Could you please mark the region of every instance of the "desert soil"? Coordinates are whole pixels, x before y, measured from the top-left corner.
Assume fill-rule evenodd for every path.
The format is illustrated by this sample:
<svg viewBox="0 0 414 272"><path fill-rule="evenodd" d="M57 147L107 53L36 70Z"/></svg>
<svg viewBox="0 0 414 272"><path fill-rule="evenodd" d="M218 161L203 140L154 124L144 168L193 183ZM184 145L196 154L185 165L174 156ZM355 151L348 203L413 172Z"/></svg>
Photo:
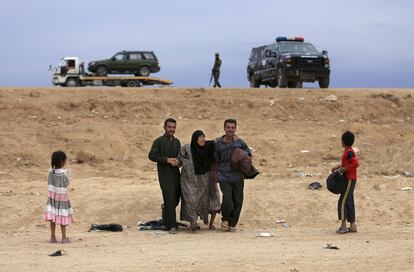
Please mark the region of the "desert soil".
<svg viewBox="0 0 414 272"><path fill-rule="evenodd" d="M218 89L163 88L0 88L0 271L193 271L359 271L414 271L414 191L401 189L414 186L414 178L405 176L404 171L414 171L414 89ZM193 131L201 128L210 140L223 134L223 120L232 116L238 120L237 134L252 148L255 164L262 174L245 184L245 201L237 233L210 232L204 225L197 234L181 228L177 235L156 231L139 231L136 223L159 218L162 200L156 173L156 165L148 160L147 155L153 139L163 134L162 123L166 117L176 118L178 122L176 135L184 145L189 142ZM60 148L70 157L67 168L71 170L73 178L70 188L70 198L78 221L67 229L71 244L48 244L49 227L42 217L47 191L47 174L51 153ZM325 180L331 168L339 163L342 153L340 137L347 128L355 132L360 164L355 192L358 233L341 235L334 233L338 225L336 208L338 196L326 191ZM91 223L120 223L126 228L123 233L88 232ZM319 181L324 188L314 191L307 189L308 183ZM51 252L63 248L67 254L61 257L48 257ZM275 236L257 238L256 233L272 232ZM340 250L326 249L327 243L335 244ZM286 219L286 227L275 222ZM221 223L217 217L216 227Z"/></svg>

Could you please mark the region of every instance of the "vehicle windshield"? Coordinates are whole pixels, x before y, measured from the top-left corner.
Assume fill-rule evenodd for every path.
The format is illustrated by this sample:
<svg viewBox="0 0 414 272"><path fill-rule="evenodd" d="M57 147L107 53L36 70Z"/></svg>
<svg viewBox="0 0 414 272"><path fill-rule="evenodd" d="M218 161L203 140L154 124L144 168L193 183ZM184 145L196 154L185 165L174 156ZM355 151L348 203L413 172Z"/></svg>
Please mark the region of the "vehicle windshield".
<svg viewBox="0 0 414 272"><path fill-rule="evenodd" d="M68 65L66 60L62 59L59 63L58 67L59 66L60 67L64 67Z"/></svg>
<svg viewBox="0 0 414 272"><path fill-rule="evenodd" d="M307 43L303 43L295 42L293 43L283 43L279 44L278 48L280 53L292 53L311 54L317 54L318 52L315 47L311 44Z"/></svg>

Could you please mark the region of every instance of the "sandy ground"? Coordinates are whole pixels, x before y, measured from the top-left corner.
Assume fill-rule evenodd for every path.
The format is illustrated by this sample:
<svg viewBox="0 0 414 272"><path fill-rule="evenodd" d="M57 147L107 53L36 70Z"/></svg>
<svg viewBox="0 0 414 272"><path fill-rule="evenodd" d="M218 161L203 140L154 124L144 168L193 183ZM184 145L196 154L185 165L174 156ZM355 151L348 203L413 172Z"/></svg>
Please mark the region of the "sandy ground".
<svg viewBox="0 0 414 272"><path fill-rule="evenodd" d="M350 271L414 271L414 230L413 191L402 191L402 187L414 187L414 178L404 176L402 171L414 171L414 90L364 89L284 89L187 89L165 88L144 89L110 88L0 88L0 271L55 271L59 269L74 271L203 271L210 269L214 271L335 271L342 269ZM188 143L194 130L203 129L210 140L222 134L223 120L232 116L238 120L238 133L253 150L255 164L262 174L254 180L246 182L244 207L237 233L222 233L204 228L196 234L182 229L176 236L161 232L137 231L137 223L160 218L161 197L156 174L156 166L146 158L153 139L162 134L162 121L170 116L178 120L177 136L183 144ZM329 169L338 163L341 157L340 134L347 129L354 130L361 164L355 196L359 232L355 234L337 235L336 205L338 196L328 192L324 186L319 192L306 189L309 183L319 181L324 185ZM47 188L46 176L51 154L56 149L63 149L69 156L68 168L72 171L73 181L70 187L70 196L78 223L67 228L72 244L48 244L49 232L48 224L42 220ZM121 233L88 233L90 223L121 223L127 229ZM65 249L67 255L53 258L47 255L58 249ZM274 232L275 237L257 238L255 234L262 231ZM74 163L79 152L83 152L84 164ZM324 249L327 243L336 244L340 250ZM280 219L287 220L287 228L275 222Z"/></svg>

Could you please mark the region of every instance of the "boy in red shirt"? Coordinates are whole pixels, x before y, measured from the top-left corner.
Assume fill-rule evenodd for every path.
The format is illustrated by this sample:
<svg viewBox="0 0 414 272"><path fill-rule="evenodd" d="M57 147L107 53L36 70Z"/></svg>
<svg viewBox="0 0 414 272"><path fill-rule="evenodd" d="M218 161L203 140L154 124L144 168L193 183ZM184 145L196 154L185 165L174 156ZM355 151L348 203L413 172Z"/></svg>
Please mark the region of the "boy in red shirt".
<svg viewBox="0 0 414 272"><path fill-rule="evenodd" d="M354 198L353 194L356 183L357 176L356 172L356 168L359 166L359 162L356 156L353 146L352 148L355 139L355 135L351 131L346 131L342 136L342 147L344 148L344 152L342 158L341 164L333 168L332 171L340 170L344 175L348 182L347 186L345 191L341 193L338 203L338 218L342 223L340 227L336 232L342 234L349 232L357 232L357 228L355 222L355 213ZM348 229L346 221L350 222L350 226Z"/></svg>

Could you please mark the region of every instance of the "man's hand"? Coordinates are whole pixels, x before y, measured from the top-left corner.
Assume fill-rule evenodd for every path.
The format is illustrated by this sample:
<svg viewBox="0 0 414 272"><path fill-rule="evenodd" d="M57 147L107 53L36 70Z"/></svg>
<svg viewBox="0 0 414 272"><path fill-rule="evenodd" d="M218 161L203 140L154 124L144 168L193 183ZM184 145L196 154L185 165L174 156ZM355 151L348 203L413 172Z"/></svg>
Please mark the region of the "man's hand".
<svg viewBox="0 0 414 272"><path fill-rule="evenodd" d="M167 158L167 163L173 166L177 166L178 164L178 160L175 158Z"/></svg>

